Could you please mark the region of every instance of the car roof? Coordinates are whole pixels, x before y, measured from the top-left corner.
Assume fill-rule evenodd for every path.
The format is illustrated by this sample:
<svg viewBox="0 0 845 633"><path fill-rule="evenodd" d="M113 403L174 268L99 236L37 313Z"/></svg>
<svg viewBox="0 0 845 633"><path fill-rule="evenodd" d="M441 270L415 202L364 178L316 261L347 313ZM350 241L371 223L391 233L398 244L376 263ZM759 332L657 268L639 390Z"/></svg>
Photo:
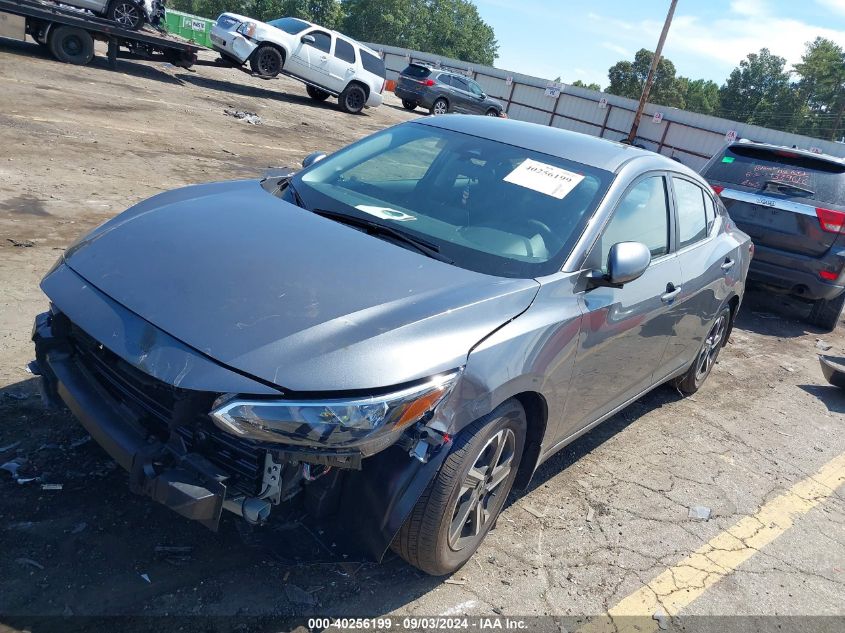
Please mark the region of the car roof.
<svg viewBox="0 0 845 633"><path fill-rule="evenodd" d="M651 158L661 168L674 171L689 171L683 165L665 156L629 145L580 133L543 125L510 119L453 114L417 119L411 123L431 126L463 133L582 163L600 169L615 172L624 164L635 158Z"/></svg>
<svg viewBox="0 0 845 633"><path fill-rule="evenodd" d="M360 49L364 50L377 57L381 58L381 56L378 52L355 39L337 30L331 29L305 19L294 16L283 16L275 19L291 18L307 24L309 28L317 28L334 34L336 37L339 36L343 39L355 45ZM265 22L266 25L269 22Z"/></svg>
<svg viewBox="0 0 845 633"><path fill-rule="evenodd" d="M745 148L757 148L775 151L782 151L817 160L823 160L841 165L845 165L845 159L831 155L813 151L791 147L752 141L743 139L728 144L724 149Z"/></svg>

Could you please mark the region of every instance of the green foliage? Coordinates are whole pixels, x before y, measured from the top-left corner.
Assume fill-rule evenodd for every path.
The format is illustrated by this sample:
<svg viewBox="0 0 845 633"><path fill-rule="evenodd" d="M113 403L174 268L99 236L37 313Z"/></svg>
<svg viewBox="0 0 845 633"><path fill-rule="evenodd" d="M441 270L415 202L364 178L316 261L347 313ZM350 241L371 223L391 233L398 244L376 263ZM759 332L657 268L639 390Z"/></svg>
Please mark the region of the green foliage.
<svg viewBox="0 0 845 633"><path fill-rule="evenodd" d="M653 53L645 49L640 49L636 54L633 62L621 61L610 68L608 74L610 84L606 90L608 93L635 99L640 98L653 58ZM650 102L672 107L684 108L684 102L679 85L674 64L664 56L658 64L649 98Z"/></svg>
<svg viewBox="0 0 845 633"><path fill-rule="evenodd" d="M575 80L571 85L578 87L580 87L598 91L601 91L601 86L596 83L591 83L587 84L580 80ZM560 77L558 79L554 81L560 81Z"/></svg>
<svg viewBox="0 0 845 633"><path fill-rule="evenodd" d="M682 76L678 78L678 89L683 99L685 109L696 112L706 114L714 114L719 107L719 85L712 81L702 79L692 80Z"/></svg>

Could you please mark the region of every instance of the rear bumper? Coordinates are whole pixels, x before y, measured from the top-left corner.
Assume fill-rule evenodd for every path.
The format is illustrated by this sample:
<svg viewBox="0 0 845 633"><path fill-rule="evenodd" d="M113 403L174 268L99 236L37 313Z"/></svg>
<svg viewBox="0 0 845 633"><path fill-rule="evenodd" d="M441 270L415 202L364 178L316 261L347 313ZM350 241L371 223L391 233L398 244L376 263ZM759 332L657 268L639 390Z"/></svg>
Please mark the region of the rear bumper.
<svg viewBox="0 0 845 633"><path fill-rule="evenodd" d="M150 440L144 429L126 418L126 413L77 360L66 338L54 330L51 313L43 313L36 317L32 338L35 344L38 369L40 373L45 396L50 402L62 401L97 442L121 467L130 473L130 488L133 492L147 496L190 519L198 521L213 530L217 529L226 495L226 487L221 481L226 476L199 454L179 451L177 447Z"/></svg>
<svg viewBox="0 0 845 633"><path fill-rule="evenodd" d="M383 95L380 93L371 90L365 105L365 106L370 108L375 107L382 105L383 101Z"/></svg>
<svg viewBox="0 0 845 633"><path fill-rule="evenodd" d="M430 108L432 104L430 99L428 99L426 93L419 93L407 90L397 85L393 93L400 99L414 102L419 106L425 108Z"/></svg>
<svg viewBox="0 0 845 633"><path fill-rule="evenodd" d="M822 258L808 257L757 246L750 267L748 275L749 280L772 288L785 293L811 300L825 299L830 300L840 295L845 289L845 250L834 252ZM821 278L819 273L826 270L838 271L838 278L829 281Z"/></svg>

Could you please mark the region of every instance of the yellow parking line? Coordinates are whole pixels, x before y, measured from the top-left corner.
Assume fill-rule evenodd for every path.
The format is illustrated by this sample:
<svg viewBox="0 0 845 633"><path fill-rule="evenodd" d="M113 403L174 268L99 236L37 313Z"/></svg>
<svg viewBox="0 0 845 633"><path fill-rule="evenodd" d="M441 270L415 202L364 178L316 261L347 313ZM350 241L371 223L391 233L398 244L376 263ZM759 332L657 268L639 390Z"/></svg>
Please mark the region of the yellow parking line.
<svg viewBox="0 0 845 633"><path fill-rule="evenodd" d="M793 526L795 519L811 510L833 494L845 481L845 454L841 454L826 464L816 473L797 483L786 492L766 503L753 515L744 517L691 555L665 571L612 607L607 614L592 621L579 630L585 633L597 631L636 632L657 631L659 624L652 616L661 613L670 616L677 615L681 609L689 605L707 590Z"/></svg>

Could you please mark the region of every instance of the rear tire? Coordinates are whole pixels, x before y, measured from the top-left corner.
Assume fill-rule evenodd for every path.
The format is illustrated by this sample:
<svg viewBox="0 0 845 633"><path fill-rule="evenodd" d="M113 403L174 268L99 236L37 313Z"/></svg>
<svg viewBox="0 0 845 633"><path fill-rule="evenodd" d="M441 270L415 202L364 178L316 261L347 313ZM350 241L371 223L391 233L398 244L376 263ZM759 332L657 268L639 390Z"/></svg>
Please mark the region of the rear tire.
<svg viewBox="0 0 845 633"><path fill-rule="evenodd" d="M262 78L275 78L281 71L284 64L284 56L278 49L271 45L263 44L256 49L250 57L249 61L251 70Z"/></svg>
<svg viewBox="0 0 845 633"><path fill-rule="evenodd" d="M390 548L409 563L431 575L439 576L454 572L469 560L496 521L510 491L519 468L525 441L527 425L524 409L517 400L508 400L487 415L471 424L457 435L450 452L438 473L426 489L392 543Z"/></svg>
<svg viewBox="0 0 845 633"><path fill-rule="evenodd" d="M310 85L306 85L306 89L307 93L313 100L318 101L325 101L330 95L330 93Z"/></svg>
<svg viewBox="0 0 845 633"><path fill-rule="evenodd" d="M414 101L406 100L403 99L402 102L403 107L407 110L411 111L415 110L418 104Z"/></svg>
<svg viewBox="0 0 845 633"><path fill-rule="evenodd" d="M143 10L139 4L131 0L114 0L109 6L107 12L107 17L118 24L123 28L130 30L138 30L143 26L145 18Z"/></svg>
<svg viewBox="0 0 845 633"><path fill-rule="evenodd" d="M48 37L48 48L55 58L62 62L77 65L87 65L94 57L94 40L90 33L82 29L65 25L61 25L51 30Z"/></svg>
<svg viewBox="0 0 845 633"><path fill-rule="evenodd" d="M494 108L491 108L486 112L486 116L498 118L500 116L498 111Z"/></svg>
<svg viewBox="0 0 845 633"><path fill-rule="evenodd" d="M729 306L724 306L711 325L695 359L685 373L671 382L684 396L695 394L705 382L717 360L719 352L724 345L731 328L732 311Z"/></svg>
<svg viewBox="0 0 845 633"><path fill-rule="evenodd" d="M435 100L430 109L430 114L434 115L438 115L445 114L449 112L449 105L447 100L441 97Z"/></svg>
<svg viewBox="0 0 845 633"><path fill-rule="evenodd" d="M845 291L836 298L829 300L821 299L814 301L809 317L809 321L813 324L827 331L833 331L838 324L842 315L845 304Z"/></svg>
<svg viewBox="0 0 845 633"><path fill-rule="evenodd" d="M341 93L338 99L341 109L345 112L352 114L357 114L362 111L366 103L367 96L363 87L358 84L352 84L348 85Z"/></svg>

